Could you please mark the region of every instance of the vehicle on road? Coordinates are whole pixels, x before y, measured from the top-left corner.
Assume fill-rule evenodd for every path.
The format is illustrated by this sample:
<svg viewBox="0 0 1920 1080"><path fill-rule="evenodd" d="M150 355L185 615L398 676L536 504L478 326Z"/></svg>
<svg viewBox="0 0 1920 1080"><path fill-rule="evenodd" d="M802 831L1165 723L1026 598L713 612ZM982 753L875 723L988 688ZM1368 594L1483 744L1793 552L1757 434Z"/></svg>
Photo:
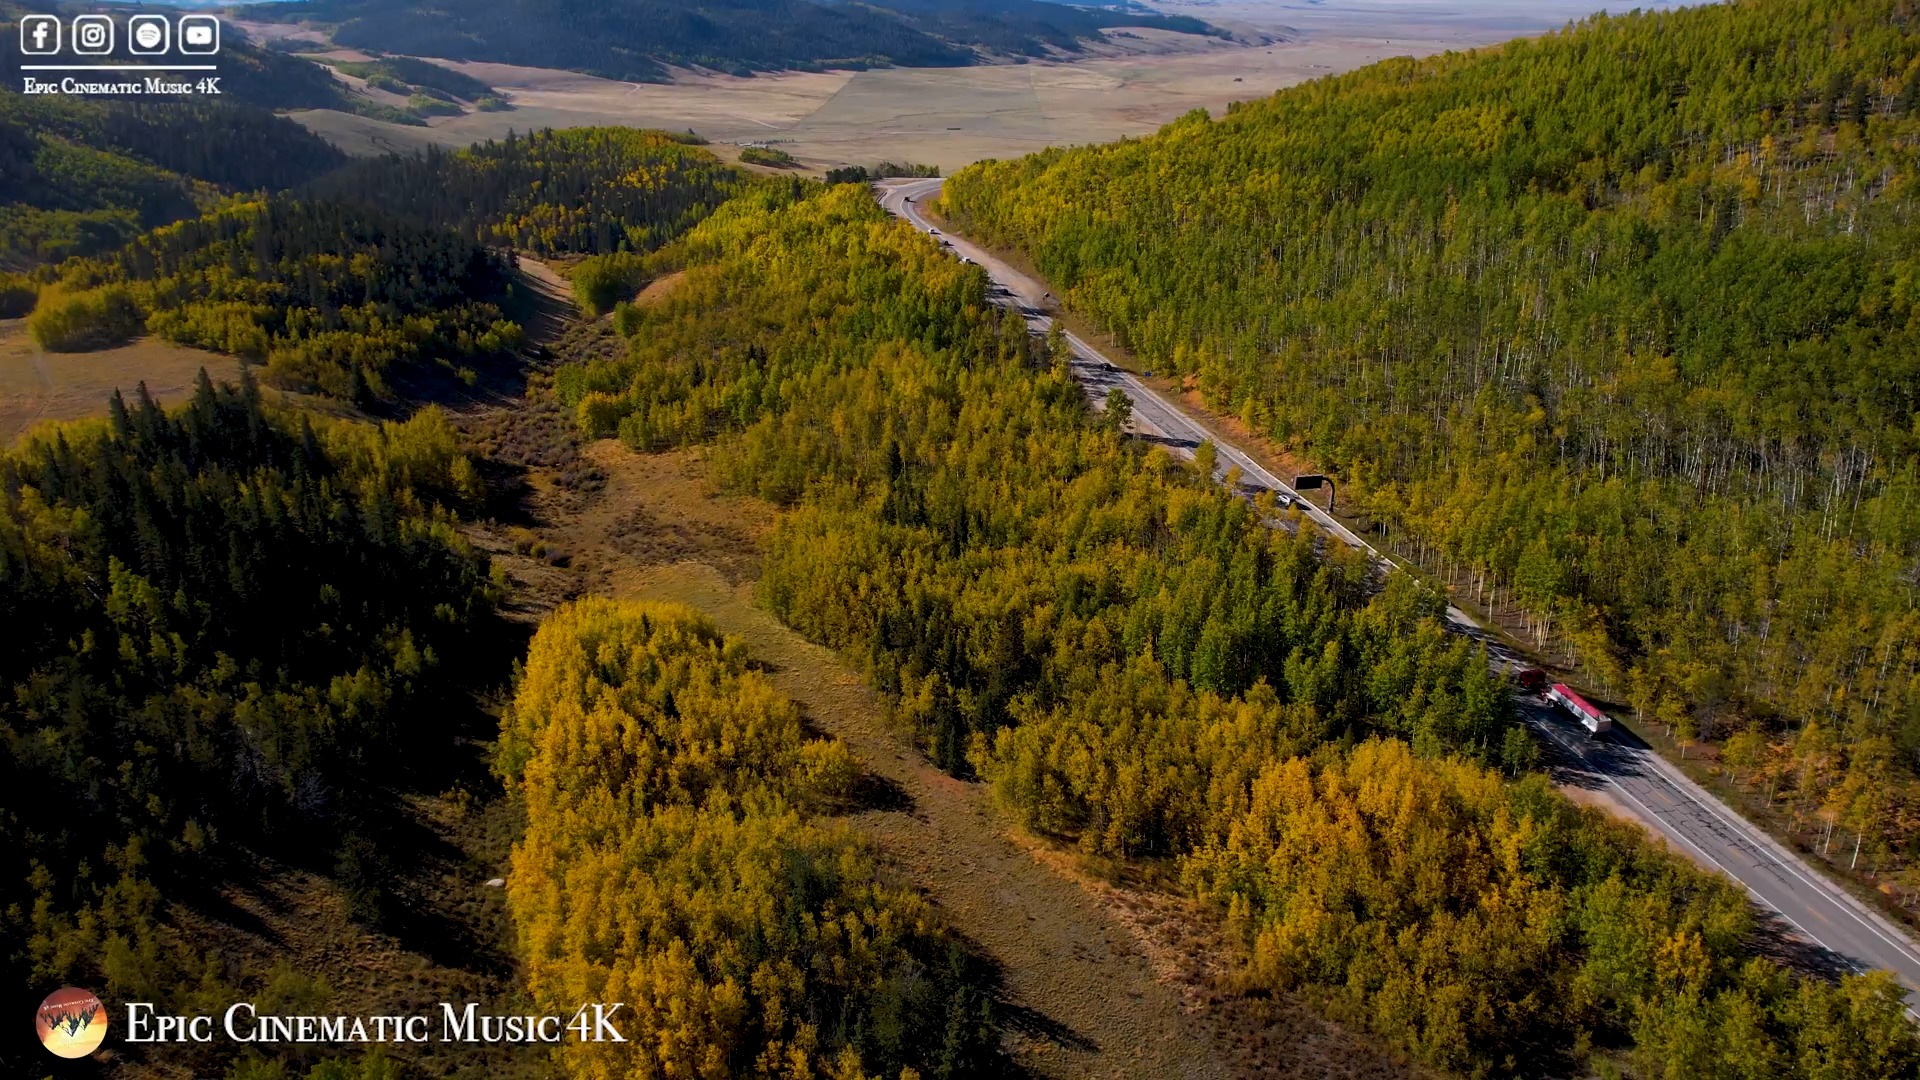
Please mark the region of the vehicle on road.
<svg viewBox="0 0 1920 1080"><path fill-rule="evenodd" d="M929 235L935 236L939 236L941 235L938 229L929 228Z"/></svg>
<svg viewBox="0 0 1920 1080"><path fill-rule="evenodd" d="M1522 690L1532 693L1539 693L1545 691L1548 686L1547 676L1544 671L1536 667L1529 667L1513 672L1513 682Z"/></svg>
<svg viewBox="0 0 1920 1080"><path fill-rule="evenodd" d="M1611 718L1588 702L1566 685L1555 683L1548 692L1547 697L1573 715L1591 735L1599 735L1611 730L1612 724Z"/></svg>

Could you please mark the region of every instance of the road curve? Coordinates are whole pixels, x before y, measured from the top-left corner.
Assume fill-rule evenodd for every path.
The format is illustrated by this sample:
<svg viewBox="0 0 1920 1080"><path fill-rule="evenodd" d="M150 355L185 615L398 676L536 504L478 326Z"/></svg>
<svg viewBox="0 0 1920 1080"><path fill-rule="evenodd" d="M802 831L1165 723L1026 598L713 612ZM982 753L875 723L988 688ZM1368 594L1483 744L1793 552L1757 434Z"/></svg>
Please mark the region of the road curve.
<svg viewBox="0 0 1920 1080"><path fill-rule="evenodd" d="M1521 715L1564 756L1574 784L1606 789L1620 805L1679 852L1718 869L1745 888L1759 907L1778 916L1841 966L1856 971L1878 968L1893 972L1908 988L1909 1012L1920 1020L1920 948L1909 935L1732 810L1617 724L1611 735L1595 738L1541 698L1528 695L1516 699ZM1133 401L1133 431L1188 459L1202 440L1212 439L1217 449L1216 479L1236 465L1242 470L1242 491L1274 490L1283 506L1296 506L1323 531L1387 564L1394 562L1281 480L1077 336L1065 334L1073 352L1072 372L1099 408L1112 387L1121 387ZM993 284L995 301L1020 308L1034 332L1047 333L1054 300L1046 286L962 237L941 234L921 213L921 202L938 194L943 181L938 178L883 182L875 186L883 208L938 238L955 255L982 266ZM1460 609L1448 607L1451 628L1483 641L1497 665L1506 668L1526 662Z"/></svg>

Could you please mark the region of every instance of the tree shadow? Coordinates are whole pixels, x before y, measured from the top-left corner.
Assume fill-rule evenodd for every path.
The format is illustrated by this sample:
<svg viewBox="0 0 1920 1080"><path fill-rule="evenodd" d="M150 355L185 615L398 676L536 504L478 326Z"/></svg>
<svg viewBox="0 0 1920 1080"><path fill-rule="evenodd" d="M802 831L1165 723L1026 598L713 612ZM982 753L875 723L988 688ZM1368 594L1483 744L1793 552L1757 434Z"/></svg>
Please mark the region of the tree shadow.
<svg viewBox="0 0 1920 1080"><path fill-rule="evenodd" d="M988 998L1005 1032L1078 1052L1093 1053L1101 1049L1097 1042L1037 1008L1013 1001L1006 985L1004 968L974 940L956 932L954 937L965 956L968 980L971 986ZM1035 1073L1014 1061L1003 1048L992 1076L1031 1077Z"/></svg>
<svg viewBox="0 0 1920 1080"><path fill-rule="evenodd" d="M367 830L384 854L376 922L379 929L395 937L403 947L426 957L438 966L474 972L497 978L512 974L514 963L497 942L480 930L486 920L459 916L489 904L501 902L500 894L484 885L494 871L476 863L471 855L414 815L403 810ZM467 896L448 896L450 890L469 892Z"/></svg>
<svg viewBox="0 0 1920 1080"><path fill-rule="evenodd" d="M866 770L856 780L849 794L846 813L894 813L913 814L917 804L904 787L892 779Z"/></svg>
<svg viewBox="0 0 1920 1080"><path fill-rule="evenodd" d="M1755 905L1753 930L1748 936L1748 946L1758 955L1805 976L1835 983L1852 968L1844 958L1807 938L1777 913L1762 909Z"/></svg>
<svg viewBox="0 0 1920 1080"><path fill-rule="evenodd" d="M200 916L255 938L274 950L284 946L285 938L266 923L260 916L237 903L230 892L217 887L224 883L231 889L244 890L254 904L276 914L283 914L287 908L268 889L254 887L270 875L270 871L257 854L245 848L239 848L216 860L219 870L207 873L182 874L168 881L169 899Z"/></svg>

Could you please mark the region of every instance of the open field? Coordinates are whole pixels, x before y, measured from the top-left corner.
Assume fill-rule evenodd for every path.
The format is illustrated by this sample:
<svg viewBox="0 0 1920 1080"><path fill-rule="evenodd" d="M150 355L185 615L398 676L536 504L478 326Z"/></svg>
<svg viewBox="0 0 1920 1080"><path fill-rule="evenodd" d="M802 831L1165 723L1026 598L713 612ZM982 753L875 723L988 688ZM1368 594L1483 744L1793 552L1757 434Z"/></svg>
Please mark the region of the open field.
<svg viewBox="0 0 1920 1080"><path fill-rule="evenodd" d="M1219 114L1232 101L1263 97L1283 87L1399 55L1423 55L1486 44L1555 27L1588 6L1552 0L1524 8L1503 3L1460 5L1409 3L1328 9L1326 5L1190 4L1168 6L1247 34L1280 38L1270 44L1249 45L1134 28L1091 48L1089 59L942 69L884 69L860 72L782 73L745 78L681 70L672 84L621 83L568 72L496 64L446 63L503 90L514 111L434 118L428 127L403 127L332 111L301 111L294 118L353 153L465 145L516 130L609 124L696 131L718 144L774 143L815 169L883 160L926 162L950 170L982 158L1018 156L1051 146L1099 142L1147 133L1196 107Z"/></svg>
<svg viewBox="0 0 1920 1080"><path fill-rule="evenodd" d="M230 357L145 338L123 347L87 353L51 354L41 352L28 336L24 319L0 320L0 445L10 444L35 423L47 420L66 420L105 414L108 398L117 387L130 396L142 380L156 399L174 404L189 393L202 366L216 379L237 377L240 362Z"/></svg>

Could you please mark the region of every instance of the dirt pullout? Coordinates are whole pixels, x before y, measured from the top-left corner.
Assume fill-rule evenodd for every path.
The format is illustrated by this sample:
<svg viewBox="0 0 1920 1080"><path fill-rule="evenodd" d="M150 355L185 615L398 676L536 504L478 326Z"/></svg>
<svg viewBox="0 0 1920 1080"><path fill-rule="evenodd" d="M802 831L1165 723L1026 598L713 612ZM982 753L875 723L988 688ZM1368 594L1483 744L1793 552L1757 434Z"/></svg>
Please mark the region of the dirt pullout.
<svg viewBox="0 0 1920 1080"><path fill-rule="evenodd" d="M803 706L811 724L846 741L876 780L876 805L850 820L878 846L888 867L921 890L1000 971L1015 1059L1036 1075L1065 1077L1410 1076L1415 1073L1288 999L1255 1001L1222 990L1221 974L1233 952L1206 916L1184 900L1162 892L1103 881L1082 869L1077 856L1008 830L982 786L957 780L934 768L886 724L885 703L836 655L797 636L752 602L758 547L776 512L758 500L713 495L706 484L704 463L694 451L642 456L605 440L587 448L586 455L608 479L603 494L541 530L564 544L587 592L688 603L746 642L778 688Z"/></svg>

